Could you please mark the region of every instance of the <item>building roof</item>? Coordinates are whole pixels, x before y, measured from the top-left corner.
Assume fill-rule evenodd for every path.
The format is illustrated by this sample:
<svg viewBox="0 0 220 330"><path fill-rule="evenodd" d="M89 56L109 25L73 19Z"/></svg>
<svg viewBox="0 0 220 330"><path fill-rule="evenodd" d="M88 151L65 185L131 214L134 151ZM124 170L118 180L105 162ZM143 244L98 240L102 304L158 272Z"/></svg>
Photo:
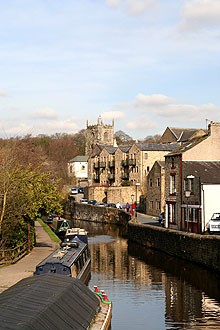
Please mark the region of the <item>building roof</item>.
<svg viewBox="0 0 220 330"><path fill-rule="evenodd" d="M177 149L172 152L171 152L167 155L164 157L169 156L181 154L191 149L201 142L205 140L208 136L209 135L203 135L205 136L201 136L188 141L183 143L180 147L180 144Z"/></svg>
<svg viewBox="0 0 220 330"><path fill-rule="evenodd" d="M136 143L137 147L142 151L173 151L175 150L180 146L176 143L169 143L165 144L159 143L148 143L142 144Z"/></svg>
<svg viewBox="0 0 220 330"><path fill-rule="evenodd" d="M220 161L192 161L183 161L183 166L187 172L188 174L193 175L200 178L200 182L202 183L213 184L220 184Z"/></svg>
<svg viewBox="0 0 220 330"><path fill-rule="evenodd" d="M129 152L130 149L132 145L119 145L118 148L119 149L123 152L125 153Z"/></svg>
<svg viewBox="0 0 220 330"><path fill-rule="evenodd" d="M87 329L95 315L99 304L98 300L87 286L78 279L62 275L52 274L37 275L26 278L22 280L0 294L0 324L2 329L13 329L21 330L41 329L56 330L71 329L80 330Z"/></svg>
<svg viewBox="0 0 220 330"><path fill-rule="evenodd" d="M79 155L75 157L68 162L87 162L89 157L86 155L80 155L82 156Z"/></svg>
<svg viewBox="0 0 220 330"><path fill-rule="evenodd" d="M167 127L161 138L162 138L166 131L169 130L175 137L177 142L184 142L190 140L194 135L195 137L197 133L201 131L202 132L206 133L206 130L202 129L194 128L181 128L171 127ZM201 133L200 134L201 136Z"/></svg>

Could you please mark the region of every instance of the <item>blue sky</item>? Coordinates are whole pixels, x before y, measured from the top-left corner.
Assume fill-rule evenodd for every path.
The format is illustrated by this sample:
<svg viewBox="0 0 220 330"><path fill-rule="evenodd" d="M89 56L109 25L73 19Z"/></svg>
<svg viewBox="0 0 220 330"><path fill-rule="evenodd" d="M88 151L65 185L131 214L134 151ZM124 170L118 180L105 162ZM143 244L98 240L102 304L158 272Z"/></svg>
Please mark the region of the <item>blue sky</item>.
<svg viewBox="0 0 220 330"><path fill-rule="evenodd" d="M104 123L109 124L115 119L115 131L121 130L136 139L141 139L149 135L161 134L167 126L178 127L206 128L206 119L220 122L220 0L214 0L6 0L0 0L0 137L6 138L18 136L61 133L75 133L86 127L86 119L91 124L97 123L97 119L100 114Z"/></svg>

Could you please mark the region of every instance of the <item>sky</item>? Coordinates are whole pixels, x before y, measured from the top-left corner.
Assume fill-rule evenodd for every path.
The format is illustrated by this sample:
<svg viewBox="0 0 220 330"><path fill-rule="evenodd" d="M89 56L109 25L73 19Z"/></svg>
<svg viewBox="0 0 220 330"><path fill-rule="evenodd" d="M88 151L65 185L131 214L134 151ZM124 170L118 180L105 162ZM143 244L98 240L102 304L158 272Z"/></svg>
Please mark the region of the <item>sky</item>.
<svg viewBox="0 0 220 330"><path fill-rule="evenodd" d="M115 132L121 130L135 139L143 139L149 135L162 134L167 127L190 128L206 128L210 121L220 122L220 0L6 0L0 0L0 137L5 138L30 135L35 136L41 134L52 135L58 133L74 134L86 127L87 119L90 126L96 124L100 115L104 124L111 124L114 118Z"/></svg>

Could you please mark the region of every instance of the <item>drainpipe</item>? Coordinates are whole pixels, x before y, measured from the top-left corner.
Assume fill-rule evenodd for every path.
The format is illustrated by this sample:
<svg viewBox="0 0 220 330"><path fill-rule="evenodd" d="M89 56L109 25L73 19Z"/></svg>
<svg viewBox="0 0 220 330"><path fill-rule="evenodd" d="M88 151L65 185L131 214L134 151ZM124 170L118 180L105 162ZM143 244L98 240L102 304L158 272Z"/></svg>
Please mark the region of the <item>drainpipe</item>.
<svg viewBox="0 0 220 330"><path fill-rule="evenodd" d="M182 176L183 178L182 169L182 153L180 156L180 205L182 205L183 197L182 199L183 193L183 189ZM181 231L183 227L182 222L182 209L181 207L180 218L180 229Z"/></svg>

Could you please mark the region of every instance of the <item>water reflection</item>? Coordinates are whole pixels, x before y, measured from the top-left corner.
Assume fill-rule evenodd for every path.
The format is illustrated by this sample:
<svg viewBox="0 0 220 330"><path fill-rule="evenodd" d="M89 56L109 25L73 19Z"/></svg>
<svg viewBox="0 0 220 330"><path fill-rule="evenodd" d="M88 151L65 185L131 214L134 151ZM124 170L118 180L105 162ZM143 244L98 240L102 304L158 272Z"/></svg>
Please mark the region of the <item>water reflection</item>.
<svg viewBox="0 0 220 330"><path fill-rule="evenodd" d="M113 308L112 329L147 329L151 330L166 329L205 329L210 330L219 329L220 325L220 286L217 275L195 265L169 256L160 252L151 250L144 247L127 241L126 234L123 229L114 226L90 223L86 222L83 226L89 233L89 241L92 258L92 278L89 285L92 286L95 284L105 288L113 302ZM77 225L82 226L82 222Z"/></svg>

